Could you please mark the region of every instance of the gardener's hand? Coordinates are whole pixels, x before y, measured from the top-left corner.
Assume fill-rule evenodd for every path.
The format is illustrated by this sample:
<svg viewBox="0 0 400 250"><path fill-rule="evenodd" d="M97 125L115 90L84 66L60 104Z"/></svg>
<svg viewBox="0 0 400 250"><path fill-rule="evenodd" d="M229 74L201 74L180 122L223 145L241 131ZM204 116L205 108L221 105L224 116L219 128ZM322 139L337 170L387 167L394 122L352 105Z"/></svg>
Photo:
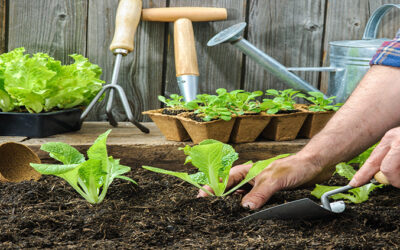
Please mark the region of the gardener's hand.
<svg viewBox="0 0 400 250"><path fill-rule="evenodd" d="M369 182L377 172L381 171L386 177L390 183L392 185L400 189L400 127L397 127L388 131L382 139L378 145L373 151L370 156L360 170L355 174L353 178L349 184L354 187L358 187L363 185Z"/></svg>
<svg viewBox="0 0 400 250"><path fill-rule="evenodd" d="M329 169L323 172L323 168L311 163L311 161L298 155L294 155L286 158L275 161L249 183L254 186L250 192L242 198L242 206L252 209L257 209L264 205L274 193L280 190L298 187L298 186L306 184L313 184L331 177L333 170ZM228 188L234 186L244 179L252 165L240 165L234 167L231 169L228 183ZM200 189L198 197L204 197L208 195ZM207 186L204 187L211 192L213 191Z"/></svg>

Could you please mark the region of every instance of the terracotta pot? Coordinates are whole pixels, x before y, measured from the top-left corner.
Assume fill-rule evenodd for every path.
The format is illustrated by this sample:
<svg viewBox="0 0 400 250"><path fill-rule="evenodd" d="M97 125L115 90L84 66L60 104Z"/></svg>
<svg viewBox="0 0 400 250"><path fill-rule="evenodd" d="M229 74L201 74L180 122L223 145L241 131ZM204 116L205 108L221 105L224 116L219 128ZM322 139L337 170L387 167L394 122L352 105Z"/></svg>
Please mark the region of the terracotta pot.
<svg viewBox="0 0 400 250"><path fill-rule="evenodd" d="M236 117L234 117L229 121L220 120L216 120L208 122L199 122L189 118L190 113L183 113L178 115L178 118L181 122L188 133L193 142L193 143L197 144L204 140L208 139L212 139L220 141L226 143L229 141L230 135L235 122Z"/></svg>
<svg viewBox="0 0 400 250"><path fill-rule="evenodd" d="M307 138L311 138L318 133L324 128L327 123L335 113L335 111L317 112L306 111L308 115L299 133L298 137Z"/></svg>
<svg viewBox="0 0 400 250"><path fill-rule="evenodd" d="M282 141L295 140L307 116L307 113L299 111L299 112L287 114L279 114L269 115L272 117L270 122L267 126L262 133L262 137L271 140L278 141Z"/></svg>
<svg viewBox="0 0 400 250"><path fill-rule="evenodd" d="M19 182L27 180L37 180L40 178L41 174L34 170L30 165L30 163L41 163L39 157L29 148L22 144L11 142L0 144L0 181L5 182Z"/></svg>
<svg viewBox="0 0 400 250"><path fill-rule="evenodd" d="M149 115L149 116L160 130L162 134L166 137L167 140L176 141L185 141L190 140L190 138L188 134L177 117L176 115L168 115L162 114L163 109L160 109L156 110L151 110L143 112L143 114Z"/></svg>
<svg viewBox="0 0 400 250"><path fill-rule="evenodd" d="M256 139L266 127L270 121L272 117L267 115L263 112L263 113L251 115L241 115L237 117L230 137L230 142L237 143L241 143L252 142L256 140Z"/></svg>

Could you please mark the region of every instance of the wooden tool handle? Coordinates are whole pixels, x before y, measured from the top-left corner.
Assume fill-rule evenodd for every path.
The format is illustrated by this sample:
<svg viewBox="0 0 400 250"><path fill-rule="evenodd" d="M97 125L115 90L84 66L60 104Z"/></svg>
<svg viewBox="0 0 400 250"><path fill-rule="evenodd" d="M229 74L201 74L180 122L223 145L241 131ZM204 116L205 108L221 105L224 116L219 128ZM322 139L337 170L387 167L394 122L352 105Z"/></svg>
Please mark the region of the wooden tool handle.
<svg viewBox="0 0 400 250"><path fill-rule="evenodd" d="M175 22L177 19L186 18L193 22L210 21L227 20L227 10L224 8L200 7L171 7L169 8L151 8L142 10L142 20L145 21L171 22Z"/></svg>
<svg viewBox="0 0 400 250"><path fill-rule="evenodd" d="M116 15L115 31L114 36L112 42L110 46L110 50L113 51L116 49L124 49L131 53L134 47L134 37L140 18L142 7L142 0L120 0Z"/></svg>
<svg viewBox="0 0 400 250"><path fill-rule="evenodd" d="M380 171L374 175L375 180L382 184L388 185L390 184L388 180L384 174Z"/></svg>
<svg viewBox="0 0 400 250"><path fill-rule="evenodd" d="M189 75L199 75L196 50L195 46L195 42L193 29L192 22L186 18L182 18L175 21L174 26L174 42L175 58L176 72L176 76Z"/></svg>

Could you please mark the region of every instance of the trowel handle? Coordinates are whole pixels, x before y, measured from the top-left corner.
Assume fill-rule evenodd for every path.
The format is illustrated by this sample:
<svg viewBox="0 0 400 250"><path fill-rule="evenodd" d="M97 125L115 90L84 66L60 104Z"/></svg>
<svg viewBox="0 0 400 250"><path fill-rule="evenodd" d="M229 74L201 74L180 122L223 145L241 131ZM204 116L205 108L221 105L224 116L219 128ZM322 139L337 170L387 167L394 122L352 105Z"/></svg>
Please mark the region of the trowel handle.
<svg viewBox="0 0 400 250"><path fill-rule="evenodd" d="M185 18L180 18L174 22L174 44L175 58L176 72L176 76L189 75L193 75L198 76L199 74L197 58L193 28L192 23L189 19Z"/></svg>
<svg viewBox="0 0 400 250"><path fill-rule="evenodd" d="M397 8L400 9L400 4L384 4L376 10L374 11L372 15L369 19L364 32L363 39L363 40L376 39L378 33L378 29L381 21L384 16L393 8Z"/></svg>
<svg viewBox="0 0 400 250"><path fill-rule="evenodd" d="M390 183L384 174L380 171L374 175L374 179L378 182L382 184L389 185Z"/></svg>
<svg viewBox="0 0 400 250"><path fill-rule="evenodd" d="M116 16L115 31L114 36L112 42L110 46L110 50L113 51L116 49L124 49L130 52L134 49L134 36L140 19L142 7L142 0L120 0L117 11Z"/></svg>

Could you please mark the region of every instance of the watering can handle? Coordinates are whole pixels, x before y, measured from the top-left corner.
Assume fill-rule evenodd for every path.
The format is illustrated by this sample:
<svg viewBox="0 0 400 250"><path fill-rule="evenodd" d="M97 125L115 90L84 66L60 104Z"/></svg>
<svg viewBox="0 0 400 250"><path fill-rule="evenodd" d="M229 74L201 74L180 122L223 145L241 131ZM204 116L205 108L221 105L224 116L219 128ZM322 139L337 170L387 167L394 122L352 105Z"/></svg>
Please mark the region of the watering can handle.
<svg viewBox="0 0 400 250"><path fill-rule="evenodd" d="M380 7L376 10L374 12L370 18L369 19L365 29L364 34L362 39L365 40L371 39L375 39L377 36L379 26L382 19L386 14L389 11L393 8L396 7L400 9L400 4L385 4Z"/></svg>

